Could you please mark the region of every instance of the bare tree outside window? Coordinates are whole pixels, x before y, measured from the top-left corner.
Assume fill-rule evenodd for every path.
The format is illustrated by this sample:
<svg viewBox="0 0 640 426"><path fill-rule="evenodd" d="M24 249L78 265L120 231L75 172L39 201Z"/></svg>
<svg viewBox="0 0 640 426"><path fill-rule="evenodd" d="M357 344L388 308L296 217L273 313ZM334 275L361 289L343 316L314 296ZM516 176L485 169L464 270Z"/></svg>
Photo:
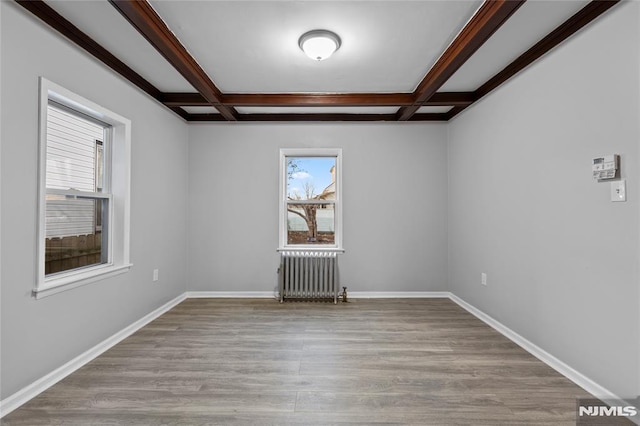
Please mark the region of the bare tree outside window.
<svg viewBox="0 0 640 426"><path fill-rule="evenodd" d="M335 238L334 224L335 176L335 157L300 157L298 158L287 158L287 238L288 244L334 244ZM324 188L321 192L317 193L317 187Z"/></svg>

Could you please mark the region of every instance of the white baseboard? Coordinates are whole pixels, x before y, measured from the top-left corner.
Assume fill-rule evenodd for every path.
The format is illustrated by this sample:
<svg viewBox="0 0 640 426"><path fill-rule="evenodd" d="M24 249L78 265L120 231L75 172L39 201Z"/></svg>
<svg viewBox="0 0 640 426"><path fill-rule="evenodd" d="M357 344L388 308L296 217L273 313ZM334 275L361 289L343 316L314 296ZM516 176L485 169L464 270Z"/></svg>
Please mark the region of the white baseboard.
<svg viewBox="0 0 640 426"><path fill-rule="evenodd" d="M422 291L412 291L392 292L360 291L349 291L347 290L348 298L352 298L356 299L361 298L363 299L368 298L450 298L450 293L445 291L430 291L426 292Z"/></svg>
<svg viewBox="0 0 640 426"><path fill-rule="evenodd" d="M454 294L450 294L450 299L476 317L481 320L543 362L582 388L596 397L608 403L613 403L624 406L629 405L624 400L602 386L587 377L525 338L493 318L465 301Z"/></svg>
<svg viewBox="0 0 640 426"><path fill-rule="evenodd" d="M271 291L189 291L185 293L186 298L276 298L276 294Z"/></svg>
<svg viewBox="0 0 640 426"><path fill-rule="evenodd" d="M85 365L138 330L168 311L181 302L186 299L186 294L182 294L146 315L132 324L118 332L41 378L0 402L0 419L77 370Z"/></svg>

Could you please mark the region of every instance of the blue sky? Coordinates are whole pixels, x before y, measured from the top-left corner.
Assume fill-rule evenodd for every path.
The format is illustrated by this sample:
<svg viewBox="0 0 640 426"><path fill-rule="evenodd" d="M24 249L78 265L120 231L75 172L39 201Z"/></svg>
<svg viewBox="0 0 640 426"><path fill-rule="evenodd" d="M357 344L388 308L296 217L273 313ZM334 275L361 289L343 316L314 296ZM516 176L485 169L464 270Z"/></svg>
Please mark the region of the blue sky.
<svg viewBox="0 0 640 426"><path fill-rule="evenodd" d="M335 157L296 157L295 160L298 166L297 171L292 175L292 179L289 179L287 189L288 194L292 199L294 194L299 193L302 198L304 198L304 186L307 181L314 187L314 195L320 194L331 182L331 176L330 169L335 163Z"/></svg>

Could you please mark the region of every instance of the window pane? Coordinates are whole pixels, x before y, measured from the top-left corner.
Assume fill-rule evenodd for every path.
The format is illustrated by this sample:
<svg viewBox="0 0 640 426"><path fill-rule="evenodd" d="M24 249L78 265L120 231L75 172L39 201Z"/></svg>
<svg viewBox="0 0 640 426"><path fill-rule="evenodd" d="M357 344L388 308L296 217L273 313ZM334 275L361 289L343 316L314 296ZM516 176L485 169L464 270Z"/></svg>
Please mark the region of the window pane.
<svg viewBox="0 0 640 426"><path fill-rule="evenodd" d="M102 162L102 140L104 136L104 127L65 110L49 105L47 114L47 134L46 187L53 189L72 189L82 191L97 192L98 186L102 186L104 168L97 165Z"/></svg>
<svg viewBox="0 0 640 426"><path fill-rule="evenodd" d="M47 195L46 199L45 234L47 238L85 235L94 232L96 209L95 200L91 199L70 199L64 196L56 195Z"/></svg>
<svg viewBox="0 0 640 426"><path fill-rule="evenodd" d="M106 234L103 235L100 224L105 220L103 216L108 212L108 199L70 199L63 196L48 195L46 200L45 243L45 275L93 265L107 263Z"/></svg>
<svg viewBox="0 0 640 426"><path fill-rule="evenodd" d="M321 200L335 200L335 171L336 157L287 157L287 198L291 200L306 200L310 199Z"/></svg>
<svg viewBox="0 0 640 426"><path fill-rule="evenodd" d="M333 203L319 204L297 204L293 202L289 202L287 208L287 244L293 245L298 244L316 244L320 245L324 244L331 245L335 244L335 212Z"/></svg>

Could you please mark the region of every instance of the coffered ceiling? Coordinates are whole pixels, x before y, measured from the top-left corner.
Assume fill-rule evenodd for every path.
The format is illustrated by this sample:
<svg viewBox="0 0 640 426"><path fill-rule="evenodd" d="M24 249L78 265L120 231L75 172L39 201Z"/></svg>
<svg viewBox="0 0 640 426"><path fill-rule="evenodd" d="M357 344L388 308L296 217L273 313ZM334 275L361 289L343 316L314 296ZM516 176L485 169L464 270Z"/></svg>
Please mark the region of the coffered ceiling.
<svg viewBox="0 0 640 426"><path fill-rule="evenodd" d="M615 5L616 1L471 0L445 1L274 1L96 0L50 1L31 0L16 2L188 121L447 121L471 105ZM342 40L341 48L330 58L319 62L310 59L298 48L298 39L304 32L319 28L334 31Z"/></svg>

